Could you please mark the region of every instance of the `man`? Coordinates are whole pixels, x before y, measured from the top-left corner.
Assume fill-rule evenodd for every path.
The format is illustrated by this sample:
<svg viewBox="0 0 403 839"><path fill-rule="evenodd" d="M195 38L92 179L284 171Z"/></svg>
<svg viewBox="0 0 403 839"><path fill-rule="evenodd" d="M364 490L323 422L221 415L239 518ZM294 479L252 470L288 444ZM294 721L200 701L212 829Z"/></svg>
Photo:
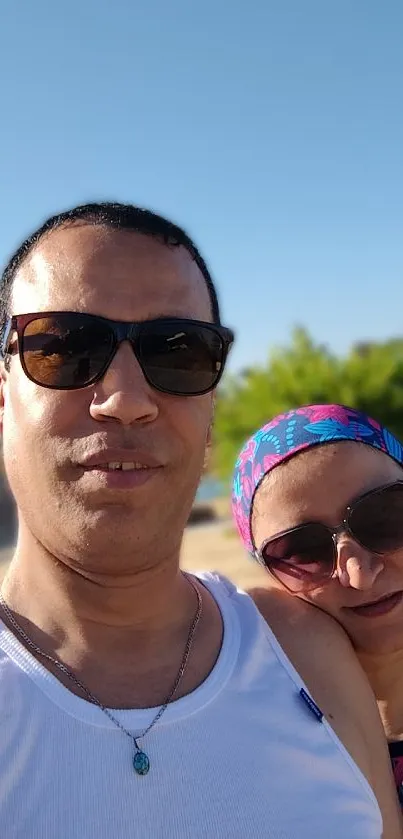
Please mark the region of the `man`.
<svg viewBox="0 0 403 839"><path fill-rule="evenodd" d="M16 551L1 592L0 681L0 824L7 839L141 837L266 837L292 839L316 836L380 839L381 817L370 787L328 727L250 599L216 576L189 577L178 570L181 540L197 488L210 435L215 392L233 337L221 324L216 293L206 265L187 234L164 219L131 206L105 205L81 206L50 220L23 244L11 260L3 277L3 333L2 410L4 457L9 482L18 507L19 531ZM370 747L379 751L379 774L388 777L375 717ZM361 691L360 715L372 714L370 696Z"/></svg>

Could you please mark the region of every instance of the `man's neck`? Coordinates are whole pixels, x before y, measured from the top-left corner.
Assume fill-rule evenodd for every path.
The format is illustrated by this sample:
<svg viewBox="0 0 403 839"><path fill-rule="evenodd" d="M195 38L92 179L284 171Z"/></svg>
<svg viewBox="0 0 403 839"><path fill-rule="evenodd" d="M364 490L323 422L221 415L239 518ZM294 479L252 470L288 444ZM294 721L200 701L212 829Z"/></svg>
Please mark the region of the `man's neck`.
<svg viewBox="0 0 403 839"><path fill-rule="evenodd" d="M81 565L67 557L54 556L39 543L26 537L17 544L15 554L3 584L3 592L25 617L29 617L39 626L55 622L59 629L79 623L84 634L90 636L95 627L98 633L105 627L110 631L147 629L148 634L161 630L166 631L171 623L175 623L189 598L189 585L179 569L179 552L160 558L154 563L133 556L133 572L119 573L119 562L111 556L108 572L89 571L86 567L85 558ZM174 612L171 607L173 602L177 604Z"/></svg>
<svg viewBox="0 0 403 839"><path fill-rule="evenodd" d="M40 545L32 543L28 551L26 538L23 545L19 544L2 587L3 595L18 622L31 640L45 652L64 662L103 704L125 707L145 707L162 702L176 676L197 608L197 597L192 585L179 568L179 557L171 556L154 566L138 568L131 575L91 574L70 565L66 561L51 555ZM188 692L205 678L214 662L221 642L221 625L215 605L207 593L203 592L203 620L200 625L193 658L200 660L200 675L194 673L194 682L184 681L183 691ZM207 630L206 619L212 620L213 634L207 633L206 639L212 645L206 656L199 645ZM50 665L49 669L60 678L60 673ZM62 679L69 688L74 690L74 686Z"/></svg>
<svg viewBox="0 0 403 839"><path fill-rule="evenodd" d="M389 653L381 652L377 653L357 652L361 664L367 675L377 700L380 713L388 740L403 739L403 648Z"/></svg>

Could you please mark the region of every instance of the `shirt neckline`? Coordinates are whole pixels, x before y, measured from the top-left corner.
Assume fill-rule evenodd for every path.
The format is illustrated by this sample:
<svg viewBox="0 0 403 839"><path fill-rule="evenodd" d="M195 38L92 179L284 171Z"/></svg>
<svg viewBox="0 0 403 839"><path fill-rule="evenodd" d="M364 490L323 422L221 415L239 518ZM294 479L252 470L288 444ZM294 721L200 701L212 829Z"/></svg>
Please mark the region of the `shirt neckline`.
<svg viewBox="0 0 403 839"><path fill-rule="evenodd" d="M238 656L240 643L240 627L237 613L224 583L214 574L197 574L196 576L207 588L217 604L221 614L223 623L223 637L220 651L213 669L203 682L191 693L170 703L156 727L172 723L196 713L215 698L224 688L232 673ZM29 677L39 690L53 703L66 713L84 723L106 729L116 729L116 726L99 707L77 696L66 687L33 656L4 623L0 620L0 647L25 675ZM142 730L148 726L160 706L154 708L138 709L109 709L124 727L133 732Z"/></svg>

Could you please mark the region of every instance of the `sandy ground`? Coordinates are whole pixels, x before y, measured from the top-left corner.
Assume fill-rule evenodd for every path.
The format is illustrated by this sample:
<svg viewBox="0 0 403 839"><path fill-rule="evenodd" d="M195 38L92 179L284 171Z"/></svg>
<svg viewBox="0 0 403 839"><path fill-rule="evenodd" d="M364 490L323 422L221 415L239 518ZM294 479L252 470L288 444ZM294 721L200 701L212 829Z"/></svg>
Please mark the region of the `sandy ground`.
<svg viewBox="0 0 403 839"><path fill-rule="evenodd" d="M264 581L266 576L263 570L244 551L237 536L231 532L228 523L194 527L186 529L182 551L182 566L191 571L204 570L213 570L218 571L231 579L242 588L247 588Z"/></svg>
<svg viewBox="0 0 403 839"><path fill-rule="evenodd" d="M250 558L243 548L239 538L235 530L231 516L229 498L223 497L209 503L217 517L216 524L188 527L185 532L183 544L181 561L182 567L192 571L203 570L212 570L217 571L233 580L240 588L247 588L265 581L267 575L260 566Z"/></svg>

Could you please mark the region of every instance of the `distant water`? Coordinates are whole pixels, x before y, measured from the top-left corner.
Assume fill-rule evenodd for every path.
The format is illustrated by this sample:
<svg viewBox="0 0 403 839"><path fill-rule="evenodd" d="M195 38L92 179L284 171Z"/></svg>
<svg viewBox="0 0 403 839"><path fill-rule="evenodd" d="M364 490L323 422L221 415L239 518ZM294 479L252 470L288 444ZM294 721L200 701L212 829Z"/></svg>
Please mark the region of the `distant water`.
<svg viewBox="0 0 403 839"><path fill-rule="evenodd" d="M226 490L225 486L217 480L212 478L203 479L199 487L196 497L196 502L207 502L212 500L225 494Z"/></svg>

